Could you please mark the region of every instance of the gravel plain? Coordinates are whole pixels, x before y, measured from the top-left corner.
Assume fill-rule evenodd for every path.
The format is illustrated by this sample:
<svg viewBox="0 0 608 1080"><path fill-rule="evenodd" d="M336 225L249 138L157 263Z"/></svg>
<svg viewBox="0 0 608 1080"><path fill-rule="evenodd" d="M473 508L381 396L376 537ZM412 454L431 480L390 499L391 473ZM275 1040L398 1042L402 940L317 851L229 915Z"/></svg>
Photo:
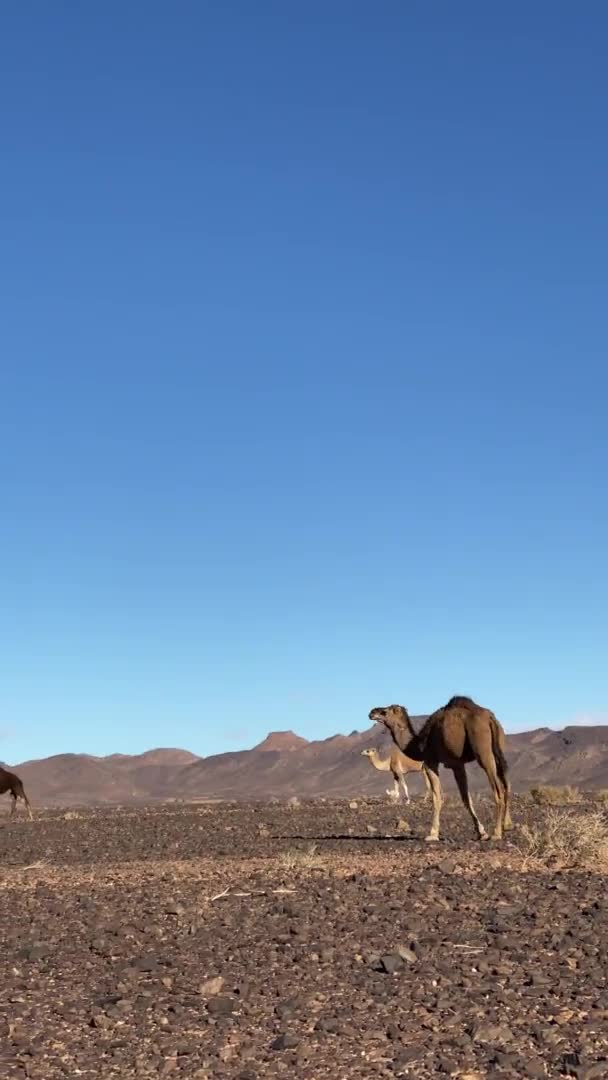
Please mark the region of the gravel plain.
<svg viewBox="0 0 608 1080"><path fill-rule="evenodd" d="M3 965L0 983L0 1080L69 1078L152 1077L245 1080L293 1076L307 1080L389 1077L459 1077L464 1080L534 1077L608 1078L608 904L604 874L548 869L521 857L516 829L505 845L477 843L460 807L449 801L443 814L444 841L431 846L422 841L430 810L420 802L398 809L384 799L300 804L201 804L73 811L37 811L35 821L0 819L0 926ZM516 799L515 819L535 813Z"/></svg>

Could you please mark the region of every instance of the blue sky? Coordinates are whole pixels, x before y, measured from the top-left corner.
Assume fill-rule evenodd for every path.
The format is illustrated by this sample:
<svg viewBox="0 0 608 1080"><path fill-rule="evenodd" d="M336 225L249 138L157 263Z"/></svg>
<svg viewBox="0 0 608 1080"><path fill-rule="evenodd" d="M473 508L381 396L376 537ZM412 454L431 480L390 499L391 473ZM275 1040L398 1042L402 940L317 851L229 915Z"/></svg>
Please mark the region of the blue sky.
<svg viewBox="0 0 608 1080"><path fill-rule="evenodd" d="M0 91L5 104L0 152L0 479L0 757L12 762L67 750L100 753L178 744L205 754L254 744L270 729L292 728L310 739L365 726L370 706L398 700L415 712L436 708L455 692L469 693L495 710L508 729L608 717L608 581L606 291L608 265L607 12L604 4L537 3L293 2L44 4L5 3L0 14Z"/></svg>

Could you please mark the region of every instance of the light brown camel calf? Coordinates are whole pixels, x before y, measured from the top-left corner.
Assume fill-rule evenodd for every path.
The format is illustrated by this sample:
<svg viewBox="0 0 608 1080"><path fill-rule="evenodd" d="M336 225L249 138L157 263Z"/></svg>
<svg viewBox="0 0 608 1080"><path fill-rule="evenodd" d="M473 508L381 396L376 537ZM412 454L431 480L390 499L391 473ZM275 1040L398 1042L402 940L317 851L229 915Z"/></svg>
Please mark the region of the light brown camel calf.
<svg viewBox="0 0 608 1080"><path fill-rule="evenodd" d="M386 789L388 795L397 800L402 792L405 796L406 803L411 802L405 777L407 773L416 772L421 773L424 778L426 787L425 800L429 797L431 790L430 782L425 765L421 762L415 761L408 757L395 747L386 759L381 758L378 750L374 748L366 749L361 752L362 756L366 756L378 771L390 771L393 777L393 788Z"/></svg>
<svg viewBox="0 0 608 1080"><path fill-rule="evenodd" d="M510 787L505 756L505 733L492 711L478 705L468 697L456 696L430 716L416 735L407 711L401 704L371 709L369 719L383 724L390 733L396 746L408 756L425 764L428 770L433 799L433 818L430 832L426 839L430 841L438 841L442 800L442 791L438 773L440 763L452 770L463 802L473 820L479 839L484 840L489 838L475 811L469 791L465 764L476 761L486 773L496 804L496 819L492 839L502 839L504 830L511 828L510 807Z"/></svg>
<svg viewBox="0 0 608 1080"><path fill-rule="evenodd" d="M27 808L30 820L33 818L31 807L28 799L25 793L23 784L20 778L15 774L0 767L0 795L10 791L12 803L10 812L11 816L15 813L17 801L18 797L23 800Z"/></svg>

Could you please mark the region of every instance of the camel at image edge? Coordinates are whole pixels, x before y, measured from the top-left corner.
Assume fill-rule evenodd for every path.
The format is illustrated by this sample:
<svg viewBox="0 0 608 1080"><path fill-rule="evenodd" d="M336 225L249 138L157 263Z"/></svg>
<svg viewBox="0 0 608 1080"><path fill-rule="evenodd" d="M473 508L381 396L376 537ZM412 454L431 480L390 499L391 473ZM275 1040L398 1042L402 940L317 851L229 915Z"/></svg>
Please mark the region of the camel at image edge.
<svg viewBox="0 0 608 1080"><path fill-rule="evenodd" d="M440 764L452 770L463 802L473 820L479 840L490 839L475 811L469 791L466 764L476 761L486 774L496 803L496 818L492 839L502 839L504 831L511 828L510 805L510 789L507 764L504 753L506 741L504 730L492 712L478 705L468 697L456 696L429 716L419 732L415 733L406 708L400 704L373 708L369 714L370 720L380 723L389 731L396 746L408 757L423 762L428 771L433 801L433 818L430 832L426 839L433 842L439 839L440 817L443 795L438 773Z"/></svg>
<svg viewBox="0 0 608 1080"><path fill-rule="evenodd" d="M20 778L13 772L0 767L0 795L10 791L11 801L11 808L10 812L11 816L15 814L18 799L21 798L25 804L30 820L32 820L33 816L30 803L25 792L23 784Z"/></svg>
<svg viewBox="0 0 608 1080"><path fill-rule="evenodd" d="M378 748L371 748L361 751L361 756L366 756L374 768L381 772L390 771L393 777L393 788L386 789L387 794L396 801L400 798L402 792L408 805L411 801L405 777L407 773L418 773L422 775L426 789L423 800L427 801L431 793L431 786L426 767L423 762L411 760L398 747L394 747L388 758L381 758Z"/></svg>

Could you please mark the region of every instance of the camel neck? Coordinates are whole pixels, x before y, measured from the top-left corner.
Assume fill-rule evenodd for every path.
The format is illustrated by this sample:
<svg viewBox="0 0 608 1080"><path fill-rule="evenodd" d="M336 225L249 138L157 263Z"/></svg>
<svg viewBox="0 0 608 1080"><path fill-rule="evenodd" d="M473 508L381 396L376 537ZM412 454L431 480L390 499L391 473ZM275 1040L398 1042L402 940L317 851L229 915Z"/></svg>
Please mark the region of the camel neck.
<svg viewBox="0 0 608 1080"><path fill-rule="evenodd" d="M397 733L395 740L396 744L403 753L414 761L418 761L422 760L423 756L418 743L418 739L414 731L409 727L404 724L403 728Z"/></svg>

